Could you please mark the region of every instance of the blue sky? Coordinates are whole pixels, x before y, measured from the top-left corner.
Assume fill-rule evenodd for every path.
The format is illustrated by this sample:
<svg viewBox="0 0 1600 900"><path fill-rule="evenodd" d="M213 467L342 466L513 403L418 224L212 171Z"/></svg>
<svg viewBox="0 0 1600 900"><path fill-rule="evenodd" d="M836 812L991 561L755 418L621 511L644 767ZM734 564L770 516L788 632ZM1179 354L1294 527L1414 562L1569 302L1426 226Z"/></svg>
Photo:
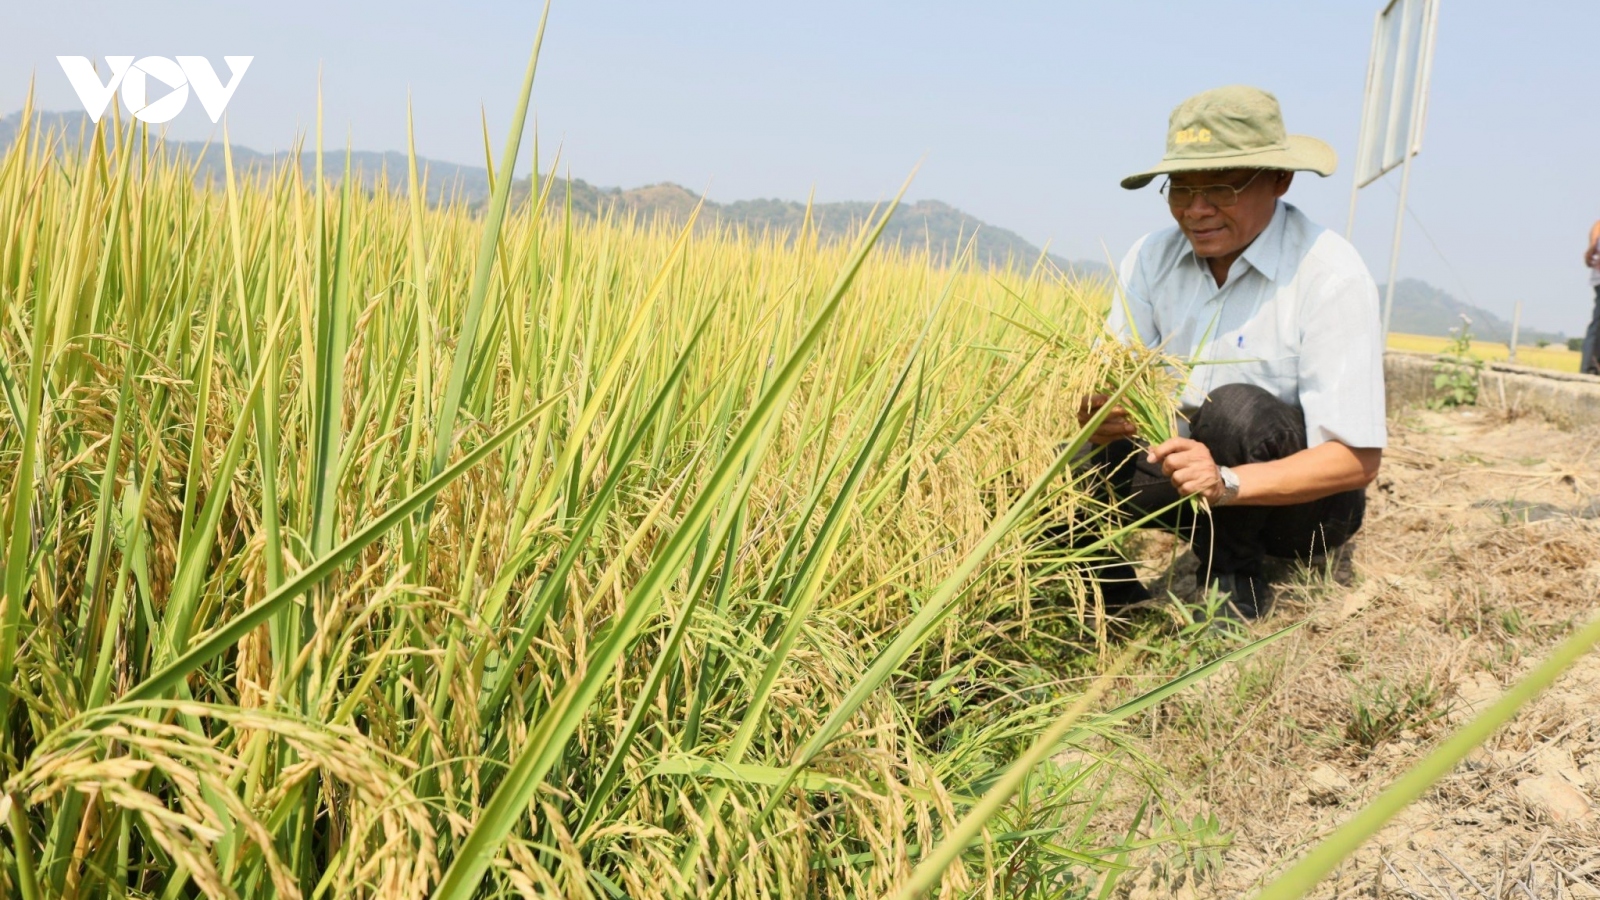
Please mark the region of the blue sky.
<svg viewBox="0 0 1600 900"><path fill-rule="evenodd" d="M1279 95L1290 131L1324 137L1341 153L1341 170L1328 180L1302 174L1289 196L1322 224L1344 230L1374 3L1340 0L1078 3L810 2L802 4L556 0L533 99L544 153L561 144L564 169L595 184L629 186L671 180L714 198L875 199L891 194L915 164L923 162L911 196L942 199L1072 258L1118 256L1135 237L1168 221L1155 192L1125 193L1116 181L1158 159L1170 108L1194 91L1234 82L1260 85ZM534 3L452 2L210 4L150 2L6 3L0 10L0 114L20 108L32 75L42 109L78 106L55 55L206 55L225 77L224 53L256 56L227 113L234 141L260 149L283 148L312 124L320 65L330 143L379 150L404 148L406 93L413 99L421 154L470 164L482 161L480 103L498 153L539 15ZM1401 270L1503 314L1521 299L1528 326L1580 332L1593 299L1579 253L1589 225L1600 216L1600 3L1444 0L1426 142L1413 170L1410 207L1427 231L1408 221ZM1380 281L1385 277L1395 209L1397 172L1362 192L1354 238ZM194 101L169 127L177 137L206 137L215 128Z"/></svg>

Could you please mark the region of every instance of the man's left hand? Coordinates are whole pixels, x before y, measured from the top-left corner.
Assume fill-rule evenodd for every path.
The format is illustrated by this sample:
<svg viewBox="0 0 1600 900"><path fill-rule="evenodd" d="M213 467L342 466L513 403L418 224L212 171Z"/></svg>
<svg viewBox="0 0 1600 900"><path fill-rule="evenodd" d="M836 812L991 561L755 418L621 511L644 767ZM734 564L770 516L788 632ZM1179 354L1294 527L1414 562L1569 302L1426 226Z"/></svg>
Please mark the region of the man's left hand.
<svg viewBox="0 0 1600 900"><path fill-rule="evenodd" d="M1152 463L1160 463L1164 472L1181 496L1199 495L1209 503L1215 503L1223 497L1224 487L1219 470L1208 448L1200 442L1185 438L1173 438L1150 449L1146 458Z"/></svg>

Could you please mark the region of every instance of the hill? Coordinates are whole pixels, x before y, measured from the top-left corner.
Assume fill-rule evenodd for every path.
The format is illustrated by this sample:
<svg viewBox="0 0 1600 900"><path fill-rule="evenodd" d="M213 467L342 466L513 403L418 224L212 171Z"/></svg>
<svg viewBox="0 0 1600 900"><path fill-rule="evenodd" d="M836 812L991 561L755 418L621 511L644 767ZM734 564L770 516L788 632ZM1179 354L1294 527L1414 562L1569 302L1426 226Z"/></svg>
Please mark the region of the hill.
<svg viewBox="0 0 1600 900"><path fill-rule="evenodd" d="M1486 309L1460 300L1443 290L1419 279L1401 278L1396 284L1391 330L1395 332L1425 335L1448 336L1451 329L1461 326L1463 315L1470 319L1470 331L1477 339L1501 342L1510 341L1511 323ZM1549 332L1523 327L1519 334L1519 343L1530 344L1542 340L1554 343L1564 342L1567 336L1558 332ZM1379 286L1380 297L1384 295L1385 287Z"/></svg>
<svg viewBox="0 0 1600 900"><path fill-rule="evenodd" d="M890 245L927 246L939 257L949 259L974 235L974 256L988 265L1033 264L1043 251L1013 231L989 224L938 199L903 204L885 229L883 240ZM1484 340L1508 341L1511 323L1483 308L1461 301L1439 288L1418 279L1401 279L1397 284L1392 326L1395 332L1445 336L1468 315L1473 334ZM573 212L586 216L620 213L682 222L700 199L693 191L669 182L628 189L598 187L580 179L557 178L551 194L564 207L569 191ZM700 219L704 225L727 224L762 231L795 233L806 215L805 203L778 199L757 199L720 203L707 201ZM425 172L430 204L458 202L477 207L486 204L491 187L486 169L419 157L419 168ZM846 201L812 205L812 224L825 238L838 239L853 234L870 216L876 204ZM406 154L396 152L351 151L350 167L369 190L383 182L404 184L408 165ZM84 113L39 112L40 125L66 135L69 144L93 129ZM222 178L222 155L204 142L173 142L174 146L198 160L197 177L216 180ZM235 165L242 170L264 170L288 157L287 153L263 153L237 145L233 149ZM1061 269L1100 276L1109 272L1104 262L1072 261L1050 253L1049 259ZM20 124L20 111L0 118L0 154L11 145ZM345 151L324 152L324 169L336 181L343 175ZM1521 341L1564 341L1564 335L1524 328ZM308 175L315 170L315 153L302 151L299 164ZM514 199L525 199L529 191L529 178L514 183Z"/></svg>
<svg viewBox="0 0 1600 900"><path fill-rule="evenodd" d="M1012 231L989 224L953 206L935 199L902 204L892 217L881 239L884 243L908 247L926 246L936 257L951 259L972 239L974 256L985 264L1031 266L1044 251ZM630 189L598 189L579 179L572 179L573 207L588 214L631 213L645 219L660 217L677 222L683 222L701 198L678 184L663 183ZM807 204L772 198L720 203L707 200L701 213L702 221L763 231L796 233L806 218ZM880 204L856 201L811 204L811 225L826 239L840 239L854 234L873 214ZM1083 274L1101 274L1109 271L1104 264L1070 260L1048 253L1055 266ZM552 194L558 197L567 185L558 179Z"/></svg>
<svg viewBox="0 0 1600 900"><path fill-rule="evenodd" d="M486 198L490 189L485 168L419 158L419 164L429 171L429 198L432 203L448 202L455 197L470 204ZM350 158L352 171L360 174L363 184L370 188L384 176L403 185L407 171L407 155L399 152L351 151ZM36 114L39 132L59 134L67 146L74 146L90 134L95 125L82 113L44 111ZM188 155L191 160L198 160L197 178L216 181L222 177L224 165L219 146L199 141L170 141L169 146ZM291 154L284 152L265 153L235 144L232 149L235 167L239 171L264 170L287 158ZM21 112L14 112L0 118L0 154L6 151L15 139L21 123ZM345 162L344 150L324 152L324 169L336 181L341 177ZM300 154L303 171L309 174L315 170L315 153L306 150Z"/></svg>
<svg viewBox="0 0 1600 900"><path fill-rule="evenodd" d="M974 257L986 265L1033 265L1044 251L1012 231L994 226L939 200L923 200L901 205L886 228L882 240L891 245L928 247L938 258L951 259L972 239ZM701 198L681 185L662 183L629 189L597 187L583 180L557 178L551 194L563 208L569 192L573 212L587 216L620 213L682 222ZM795 233L806 216L806 203L776 199L759 199L719 203L707 200L699 221L706 227L722 224L762 231ZM486 204L491 188L486 168L418 158L419 170L424 172L430 204L460 202L473 207ZM840 239L854 234L871 216L877 204L849 201L812 204L811 223L825 239ZM406 154L396 152L351 151L350 169L369 190L382 182L405 184L408 166ZM83 113L43 112L36 115L43 130L64 134L70 145L92 131L92 124ZM197 178L220 181L224 167L218 148L196 141L170 143L198 161ZM263 171L281 162L288 153L264 153L235 145L232 151L237 171ZM1049 258L1059 268L1088 276L1107 273L1104 263L1068 260L1050 253ZM20 111L0 118L0 154L11 145L21 123ZM345 168L345 150L324 152L324 171L337 182ZM526 199L530 180L523 177L513 184L514 200ZM301 169L309 175L315 169L315 152L300 152Z"/></svg>

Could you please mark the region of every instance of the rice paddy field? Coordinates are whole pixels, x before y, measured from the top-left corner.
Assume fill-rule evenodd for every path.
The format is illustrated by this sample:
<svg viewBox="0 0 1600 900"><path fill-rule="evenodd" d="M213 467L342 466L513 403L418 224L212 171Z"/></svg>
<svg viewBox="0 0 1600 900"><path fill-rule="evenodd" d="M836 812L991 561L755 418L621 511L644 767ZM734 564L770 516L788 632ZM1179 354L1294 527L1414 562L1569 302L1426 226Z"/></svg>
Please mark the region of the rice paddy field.
<svg viewBox="0 0 1600 900"><path fill-rule="evenodd" d="M1098 340L1111 289L1039 266L995 270L874 245L893 203L849 242L616 218L580 219L538 179L511 203L535 63L531 62L485 210L426 205L426 171L364 182L347 172L233 169L216 184L140 126L107 120L81 135L24 129L0 163L0 474L5 482L0 669L0 893L9 898L222 898L1117 897L1124 873L1155 860L1165 873L1214 872L1227 839L1215 817L1168 804L1171 773L1150 762L1127 732L1169 698L1287 634L1215 636L1203 620L1157 635L1160 665L1139 668L1147 643L1109 636L1091 576L1125 531L1091 498L1076 400L1106 390L1132 410L1146 439L1170 434L1175 373L1166 360ZM1598 638L1589 625L1525 680L1260 896L1299 897ZM1065 543L1047 535L1070 519L1084 538Z"/></svg>
<svg viewBox="0 0 1600 900"><path fill-rule="evenodd" d="M489 210L423 206L425 172L362 191L348 172L251 171L208 186L146 131L105 120L94 134L24 133L0 164L0 461L7 485L0 694L6 897L285 897L1078 896L1109 888L1132 848L1184 847L1195 828L1151 808L1130 821L1096 816L1110 779L1137 772L1136 759L1049 761L1187 682L1108 711L1095 703L1110 670L1081 573L1097 549L1061 551L1038 534L1072 510L1095 516L1068 464L1083 443L1074 398L1108 386L1135 385L1146 414L1170 422L1164 370L1093 345L1108 295L1043 269L991 272L872 247L871 229L850 244L569 217L546 191L508 209L518 118Z"/></svg>
<svg viewBox="0 0 1600 900"><path fill-rule="evenodd" d="M1516 364L1529 367L1576 373L1580 362L1580 353L1555 345L1540 347L1532 345L1519 345ZM1446 337L1390 333L1387 344L1390 349L1437 354L1448 352L1451 339ZM1505 362L1509 360L1509 347L1504 343L1473 340L1468 351L1471 357L1485 361Z"/></svg>

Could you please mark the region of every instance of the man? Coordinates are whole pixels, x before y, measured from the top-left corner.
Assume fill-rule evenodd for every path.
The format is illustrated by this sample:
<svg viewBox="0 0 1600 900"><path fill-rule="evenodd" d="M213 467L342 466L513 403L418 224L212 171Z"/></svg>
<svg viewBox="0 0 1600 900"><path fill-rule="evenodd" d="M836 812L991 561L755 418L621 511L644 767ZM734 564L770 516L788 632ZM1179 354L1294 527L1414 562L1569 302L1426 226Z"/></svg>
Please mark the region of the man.
<svg viewBox="0 0 1600 900"><path fill-rule="evenodd" d="M1332 174L1337 154L1315 138L1286 134L1277 98L1257 88L1234 86L1208 91L1184 101L1170 117L1166 154L1158 166L1120 182L1132 191L1166 175L1161 192L1177 225L1137 240L1119 268L1122 297L1115 301L1106 328L1119 339L1159 348L1193 364L1180 400L1183 435L1150 448L1134 444L1134 427L1120 408L1111 409L1092 437L1095 457L1124 516L1165 511L1155 524L1185 529L1210 586L1228 598L1227 613L1250 620L1269 612L1272 593L1262 574L1264 556L1307 558L1343 544L1362 524L1366 486L1376 477L1386 440L1381 332L1376 285L1353 246L1282 200L1298 171ZM1125 561L1104 568L1100 584L1108 609L1149 597ZM1105 403L1104 395L1088 398L1079 412L1083 424ZM1203 504L1176 502L1193 495Z"/></svg>
<svg viewBox="0 0 1600 900"><path fill-rule="evenodd" d="M1600 375L1600 220L1591 227L1584 263L1591 269L1590 282L1595 292L1595 307L1582 346L1579 372Z"/></svg>

